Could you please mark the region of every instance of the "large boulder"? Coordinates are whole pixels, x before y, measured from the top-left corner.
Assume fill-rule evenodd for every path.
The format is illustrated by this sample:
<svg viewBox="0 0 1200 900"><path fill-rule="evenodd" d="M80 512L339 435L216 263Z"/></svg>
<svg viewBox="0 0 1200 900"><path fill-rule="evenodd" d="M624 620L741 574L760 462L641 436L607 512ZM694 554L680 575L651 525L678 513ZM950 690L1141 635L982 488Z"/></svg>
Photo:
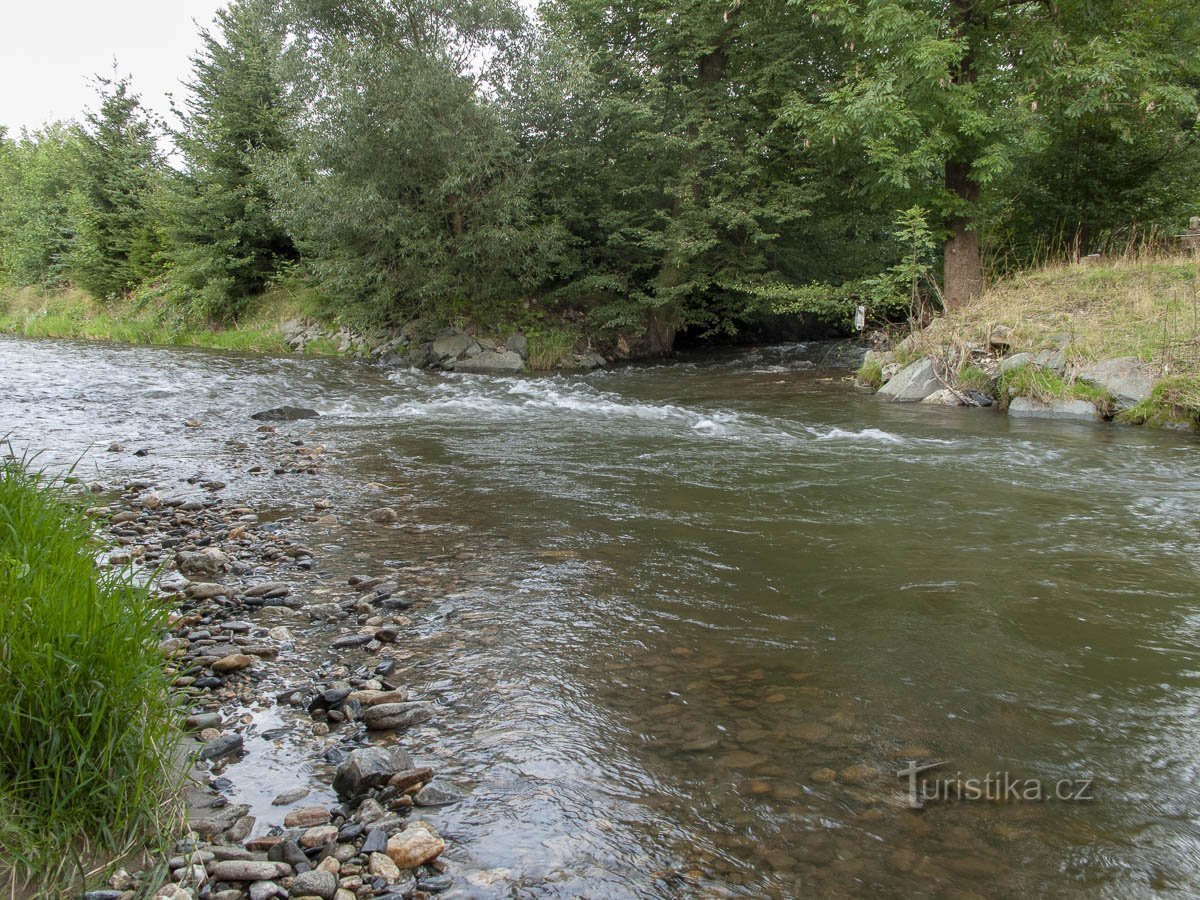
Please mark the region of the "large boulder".
<svg viewBox="0 0 1200 900"><path fill-rule="evenodd" d="M1143 363L1132 356L1105 360L1089 366L1079 372L1078 377L1080 381L1103 389L1113 397L1118 410L1127 409L1149 397L1154 386L1154 380Z"/></svg>
<svg viewBox="0 0 1200 900"><path fill-rule="evenodd" d="M906 402L920 402L945 386L937 376L933 361L928 358L922 358L904 368L881 387L878 393L895 401Z"/></svg>
<svg viewBox="0 0 1200 900"><path fill-rule="evenodd" d="M455 372L516 373L522 371L525 362L520 354L510 350L502 352L486 351L472 358L462 359L446 363L447 367L452 366Z"/></svg>
<svg viewBox="0 0 1200 900"><path fill-rule="evenodd" d="M455 360L477 346L475 340L465 333L457 331L448 331L436 338L432 343L431 351L436 360L443 362L449 360Z"/></svg>
<svg viewBox="0 0 1200 900"><path fill-rule="evenodd" d="M1097 411L1093 403L1079 399L1056 399L1046 402L1024 397L1017 397L1010 402L1008 413L1015 418L1038 418L1083 421L1097 421Z"/></svg>

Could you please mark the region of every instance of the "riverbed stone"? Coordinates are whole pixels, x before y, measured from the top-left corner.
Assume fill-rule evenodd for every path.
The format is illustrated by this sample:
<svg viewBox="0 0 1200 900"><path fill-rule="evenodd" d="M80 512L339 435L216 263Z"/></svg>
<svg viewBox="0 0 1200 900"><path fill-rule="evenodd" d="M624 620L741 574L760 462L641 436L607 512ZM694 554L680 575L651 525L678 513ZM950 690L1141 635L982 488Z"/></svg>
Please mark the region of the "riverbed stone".
<svg viewBox="0 0 1200 900"><path fill-rule="evenodd" d="M433 807L450 805L462 799L462 795L457 792L437 785L429 784L422 788L413 798L415 805L422 807Z"/></svg>
<svg viewBox="0 0 1200 900"><path fill-rule="evenodd" d="M337 838L338 828L333 825L321 825L309 828L300 836L299 843L302 848L309 849L326 846L335 842Z"/></svg>
<svg viewBox="0 0 1200 900"><path fill-rule="evenodd" d="M250 667L253 663L253 658L243 653L235 653L223 657L212 664L211 668L216 672L220 674L224 674L242 670Z"/></svg>
<svg viewBox="0 0 1200 900"><path fill-rule="evenodd" d="M290 896L296 897L305 896L312 896L319 897L323 900L331 900L337 889L338 885L336 875L318 868L298 875L294 878L290 892Z"/></svg>
<svg viewBox="0 0 1200 900"><path fill-rule="evenodd" d="M386 507L383 507L370 511L367 515L368 520L377 524L393 524L398 521L399 517L398 513L394 509Z"/></svg>
<svg viewBox="0 0 1200 900"><path fill-rule="evenodd" d="M471 349L478 346L473 338L463 332L451 331L442 334L433 341L431 349L433 354L438 361L452 360L457 358Z"/></svg>
<svg viewBox="0 0 1200 900"><path fill-rule="evenodd" d="M408 753L398 748L390 750L380 747L354 749L336 770L333 786L339 798L347 801L361 796L371 789L383 786L394 773L413 768L413 762Z"/></svg>
<svg viewBox="0 0 1200 900"><path fill-rule="evenodd" d="M513 351L507 350L502 352L488 351L471 358L457 360L453 362L453 369L457 372L480 373L517 373L523 370L524 360L520 354Z"/></svg>
<svg viewBox="0 0 1200 900"><path fill-rule="evenodd" d="M894 401L903 402L918 402L944 387L937 376L933 361L923 357L904 368L879 389L879 394Z"/></svg>
<svg viewBox="0 0 1200 900"><path fill-rule="evenodd" d="M243 747L243 737L239 734L229 734L217 738L205 744L199 754L200 759L209 760L215 760L241 751Z"/></svg>
<svg viewBox="0 0 1200 900"><path fill-rule="evenodd" d="M1092 402L1080 399L1055 399L1045 402L1031 398L1018 397L1012 400L1009 406L1008 414L1015 418L1038 418L1081 421L1097 421L1097 410Z"/></svg>
<svg viewBox="0 0 1200 900"><path fill-rule="evenodd" d="M367 728L373 730L386 730L404 728L430 720L435 716L435 709L431 703L419 702L383 703L368 708L364 711L363 720Z"/></svg>
<svg viewBox="0 0 1200 900"><path fill-rule="evenodd" d="M1078 377L1080 381L1101 388L1113 397L1117 410L1128 409L1149 397L1154 386L1154 379L1141 361L1133 357L1120 357L1101 361L1080 370Z"/></svg>
<svg viewBox="0 0 1200 900"><path fill-rule="evenodd" d="M922 404L955 407L964 405L962 400L956 392L948 388L943 388L934 392L920 401Z"/></svg>
<svg viewBox="0 0 1200 900"><path fill-rule="evenodd" d="M213 879L219 881L242 882L268 881L277 878L286 877L292 874L292 867L286 863L263 860L227 860L213 863L209 873Z"/></svg>
<svg viewBox="0 0 1200 900"><path fill-rule="evenodd" d="M309 408L290 405L282 406L260 411L251 415L249 418L260 421L296 421L320 416L318 412Z"/></svg>
<svg viewBox="0 0 1200 900"><path fill-rule="evenodd" d="M200 551L182 551L176 554L175 560L178 570L185 576L192 579L200 579L211 580L219 577L223 572L228 562L228 557L218 549L210 547Z"/></svg>
<svg viewBox="0 0 1200 900"><path fill-rule="evenodd" d="M284 826L288 828L306 828L329 823L330 815L328 808L315 806L295 809L288 812L284 820Z"/></svg>
<svg viewBox="0 0 1200 900"><path fill-rule="evenodd" d="M387 845L387 854L400 869L412 869L437 857L445 848L445 842L423 824L414 823L403 831L390 838Z"/></svg>

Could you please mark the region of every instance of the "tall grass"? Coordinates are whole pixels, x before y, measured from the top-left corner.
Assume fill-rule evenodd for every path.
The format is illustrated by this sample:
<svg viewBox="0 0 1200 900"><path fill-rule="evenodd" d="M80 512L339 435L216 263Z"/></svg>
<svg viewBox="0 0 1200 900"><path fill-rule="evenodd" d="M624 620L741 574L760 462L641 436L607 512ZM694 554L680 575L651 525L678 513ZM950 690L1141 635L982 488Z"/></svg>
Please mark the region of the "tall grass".
<svg viewBox="0 0 1200 900"><path fill-rule="evenodd" d="M33 473L23 461L0 461L0 883L33 885L44 896L81 880L95 860L120 855L156 833L171 810L178 739L177 720L157 648L167 609L134 583L130 571L98 570L93 559L100 548L85 517L62 488Z"/></svg>

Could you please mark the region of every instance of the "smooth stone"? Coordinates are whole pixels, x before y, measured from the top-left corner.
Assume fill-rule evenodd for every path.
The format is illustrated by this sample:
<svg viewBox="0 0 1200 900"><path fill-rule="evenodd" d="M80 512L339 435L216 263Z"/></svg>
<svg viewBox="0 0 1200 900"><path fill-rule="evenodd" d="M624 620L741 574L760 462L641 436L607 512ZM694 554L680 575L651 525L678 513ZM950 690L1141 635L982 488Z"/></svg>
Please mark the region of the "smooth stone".
<svg viewBox="0 0 1200 900"><path fill-rule="evenodd" d="M445 789L436 785L429 784L422 788L413 798L415 805L422 807L433 807L449 805L457 802L462 799L462 795L454 791Z"/></svg>
<svg viewBox="0 0 1200 900"><path fill-rule="evenodd" d="M218 712L213 712L209 713L196 714L189 716L185 719L185 728L191 731L202 731L209 728L219 728L223 722L222 715Z"/></svg>
<svg viewBox="0 0 1200 900"><path fill-rule="evenodd" d="M445 842L422 825L413 824L398 834L390 838L387 845L387 854L400 869L412 869L437 857L445 848Z"/></svg>
<svg viewBox="0 0 1200 900"><path fill-rule="evenodd" d="M315 806L296 809L287 813L283 822L285 828L308 828L329 823L330 817L328 808Z"/></svg>
<svg viewBox="0 0 1200 900"><path fill-rule="evenodd" d="M372 852L368 859L368 871L371 875L384 878L388 883L400 878L401 873L399 868L396 864L386 853L378 852Z"/></svg>
<svg viewBox="0 0 1200 900"><path fill-rule="evenodd" d="M393 524L398 521L399 517L398 513L392 508L383 507L373 510L367 514L368 520L377 524Z"/></svg>
<svg viewBox="0 0 1200 900"><path fill-rule="evenodd" d="M252 860L215 861L209 873L214 880L241 882L267 881L277 878L286 877L292 874L292 867L286 863L280 862Z"/></svg>
<svg viewBox="0 0 1200 900"><path fill-rule="evenodd" d="M335 825L321 825L308 828L300 837L299 843L302 848L311 849L325 846L333 843L337 840L338 829Z"/></svg>
<svg viewBox="0 0 1200 900"><path fill-rule="evenodd" d="M311 792L309 788L305 787L298 787L279 793L272 801L272 805L279 806L284 806L298 801L304 798Z"/></svg>
<svg viewBox="0 0 1200 900"><path fill-rule="evenodd" d="M229 734L218 738L204 745L199 754L199 759L214 760L241 751L243 747L243 737L239 734Z"/></svg>
<svg viewBox="0 0 1200 900"><path fill-rule="evenodd" d="M318 869L298 874L294 879L290 891L290 896L296 897L303 896L313 896L320 897L324 900L331 900L339 886L336 876L330 872Z"/></svg>
<svg viewBox="0 0 1200 900"><path fill-rule="evenodd" d="M253 658L245 654L238 653L229 655L222 658L213 663L211 667L214 671L221 674L225 674L250 667L253 663Z"/></svg>
<svg viewBox="0 0 1200 900"><path fill-rule="evenodd" d="M364 712L363 720L369 730L385 730L409 727L432 719L435 714L435 706L426 702L411 702L407 703L386 703L370 707Z"/></svg>

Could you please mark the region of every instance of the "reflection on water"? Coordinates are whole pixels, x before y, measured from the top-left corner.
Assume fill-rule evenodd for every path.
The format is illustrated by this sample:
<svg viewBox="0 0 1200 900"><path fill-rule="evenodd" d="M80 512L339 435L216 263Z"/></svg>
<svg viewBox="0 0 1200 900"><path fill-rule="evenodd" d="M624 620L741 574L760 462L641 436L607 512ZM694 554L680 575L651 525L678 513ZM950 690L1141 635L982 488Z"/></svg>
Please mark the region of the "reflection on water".
<svg viewBox="0 0 1200 900"><path fill-rule="evenodd" d="M429 604L419 615L399 673L439 700L446 714L406 739L469 796L428 816L451 840L449 855L462 895L620 896L1103 893L1200 892L1197 630L1197 445L1193 437L1122 428L1009 420L988 410L913 409L855 394L829 365L829 346L794 345L576 377L495 378L381 372L358 364L0 340L0 427L20 446L46 447L49 464L77 459L85 476L153 471L169 481L206 473L230 482L229 493L292 515L328 495L343 525L310 534L331 577L398 566ZM899 770L910 761L948 760L947 775L1096 779L1094 803L956 802L911 811ZM283 403L314 406L323 417L283 428L331 458L320 478L253 472L254 410ZM389 530L354 523L379 502L379 481L403 520Z"/></svg>

